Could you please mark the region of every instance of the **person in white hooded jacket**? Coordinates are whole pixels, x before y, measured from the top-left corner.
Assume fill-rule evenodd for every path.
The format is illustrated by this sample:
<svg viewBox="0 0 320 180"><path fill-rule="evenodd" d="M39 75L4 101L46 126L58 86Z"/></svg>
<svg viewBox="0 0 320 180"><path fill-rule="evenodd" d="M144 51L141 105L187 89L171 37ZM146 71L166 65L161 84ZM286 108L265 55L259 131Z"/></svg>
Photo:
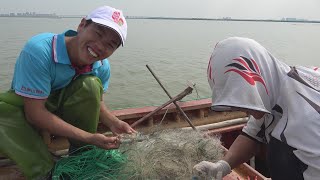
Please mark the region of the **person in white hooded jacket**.
<svg viewBox="0 0 320 180"><path fill-rule="evenodd" d="M238 136L222 160L215 162L202 161L194 166L195 172L203 174L209 177L215 177L220 170L225 177L231 170L242 163L247 162L256 152L260 142L267 144L267 163L272 180L292 180L297 179L316 180L320 179L320 73L317 67L290 66L276 59L272 54L256 41L246 38L232 37L221 41L215 47L209 62L208 69L208 79L212 92L212 110L227 111L233 111L233 110L246 112L249 116L249 121L243 129L242 134Z"/></svg>

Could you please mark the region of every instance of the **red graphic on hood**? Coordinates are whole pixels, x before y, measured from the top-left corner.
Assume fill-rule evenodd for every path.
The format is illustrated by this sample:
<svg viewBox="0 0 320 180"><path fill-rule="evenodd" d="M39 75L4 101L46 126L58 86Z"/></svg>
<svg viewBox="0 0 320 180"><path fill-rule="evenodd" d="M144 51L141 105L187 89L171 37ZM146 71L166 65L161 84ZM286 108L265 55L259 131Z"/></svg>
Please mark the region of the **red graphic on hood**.
<svg viewBox="0 0 320 180"><path fill-rule="evenodd" d="M266 86L265 82L262 76L259 68L255 60L246 58L246 57L241 56L232 60L236 61L235 62L227 65L226 67L230 68L224 73L233 72L235 72L239 74L241 76L251 85L255 85L255 83L256 81L262 83L262 84L265 88L268 95L268 90Z"/></svg>
<svg viewBox="0 0 320 180"><path fill-rule="evenodd" d="M207 73L208 81L213 83L214 85L215 83L215 82L213 78L212 71L212 66L211 68L212 60L212 55L209 60L208 66L207 69Z"/></svg>
<svg viewBox="0 0 320 180"><path fill-rule="evenodd" d="M207 69L207 74L209 79L212 80L212 73L211 62L211 58L210 58Z"/></svg>

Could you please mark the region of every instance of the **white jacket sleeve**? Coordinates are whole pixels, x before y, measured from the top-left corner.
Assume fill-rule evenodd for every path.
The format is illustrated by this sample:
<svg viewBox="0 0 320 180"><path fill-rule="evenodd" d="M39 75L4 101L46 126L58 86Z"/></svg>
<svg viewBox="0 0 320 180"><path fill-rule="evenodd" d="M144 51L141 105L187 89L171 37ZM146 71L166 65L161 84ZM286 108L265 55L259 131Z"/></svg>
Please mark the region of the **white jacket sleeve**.
<svg viewBox="0 0 320 180"><path fill-rule="evenodd" d="M265 116L261 119L258 120L256 119L252 116L250 116L248 121L246 125L242 130L242 132L251 138L258 141L262 143L267 143L267 141L269 138L270 137L266 137L266 130L267 124L266 122L268 121L267 118L273 115L268 115L266 116Z"/></svg>

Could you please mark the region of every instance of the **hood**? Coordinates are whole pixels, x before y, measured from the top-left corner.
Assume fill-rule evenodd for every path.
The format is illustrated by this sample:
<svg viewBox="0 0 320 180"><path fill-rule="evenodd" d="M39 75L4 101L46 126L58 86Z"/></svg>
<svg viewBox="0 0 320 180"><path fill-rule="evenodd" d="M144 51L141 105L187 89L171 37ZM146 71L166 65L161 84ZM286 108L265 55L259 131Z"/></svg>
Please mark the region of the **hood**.
<svg viewBox="0 0 320 180"><path fill-rule="evenodd" d="M262 46L257 42L251 39L236 37L232 37L219 42L218 42L211 56L208 66L208 81L212 90L212 107L219 106L230 106L243 108L270 113L279 90L281 77L286 75L285 71L290 71L290 67L278 60Z"/></svg>

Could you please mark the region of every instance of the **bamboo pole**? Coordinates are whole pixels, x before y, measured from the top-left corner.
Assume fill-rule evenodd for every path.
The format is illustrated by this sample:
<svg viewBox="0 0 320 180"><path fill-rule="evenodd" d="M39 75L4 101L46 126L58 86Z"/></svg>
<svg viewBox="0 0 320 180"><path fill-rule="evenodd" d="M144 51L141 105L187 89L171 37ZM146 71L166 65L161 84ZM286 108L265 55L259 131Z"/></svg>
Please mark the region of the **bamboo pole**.
<svg viewBox="0 0 320 180"><path fill-rule="evenodd" d="M173 102L177 101L181 99L192 92L193 88L191 87L187 87L184 91L168 101L162 105L157 108L156 109L145 116L141 118L132 124L131 123L131 127L135 127L136 126L147 119L155 114L163 108L167 106Z"/></svg>
<svg viewBox="0 0 320 180"><path fill-rule="evenodd" d="M182 114L185 119L188 123L193 129L194 130L196 130L195 126L193 125L191 121L185 113L181 108L176 102L177 101L173 101L173 103L181 114ZM146 66L151 73L162 88L168 96L171 100L172 98L172 97L162 84L160 80L155 74L152 70L147 64Z"/></svg>
<svg viewBox="0 0 320 180"><path fill-rule="evenodd" d="M209 124L198 126L197 125L197 129L201 131L210 130L226 127L232 126L234 125L243 124L247 122L248 121L248 117L243 117L245 118L240 118L227 120L215 123ZM191 130L191 128L189 127L186 127L181 129L185 130Z"/></svg>

